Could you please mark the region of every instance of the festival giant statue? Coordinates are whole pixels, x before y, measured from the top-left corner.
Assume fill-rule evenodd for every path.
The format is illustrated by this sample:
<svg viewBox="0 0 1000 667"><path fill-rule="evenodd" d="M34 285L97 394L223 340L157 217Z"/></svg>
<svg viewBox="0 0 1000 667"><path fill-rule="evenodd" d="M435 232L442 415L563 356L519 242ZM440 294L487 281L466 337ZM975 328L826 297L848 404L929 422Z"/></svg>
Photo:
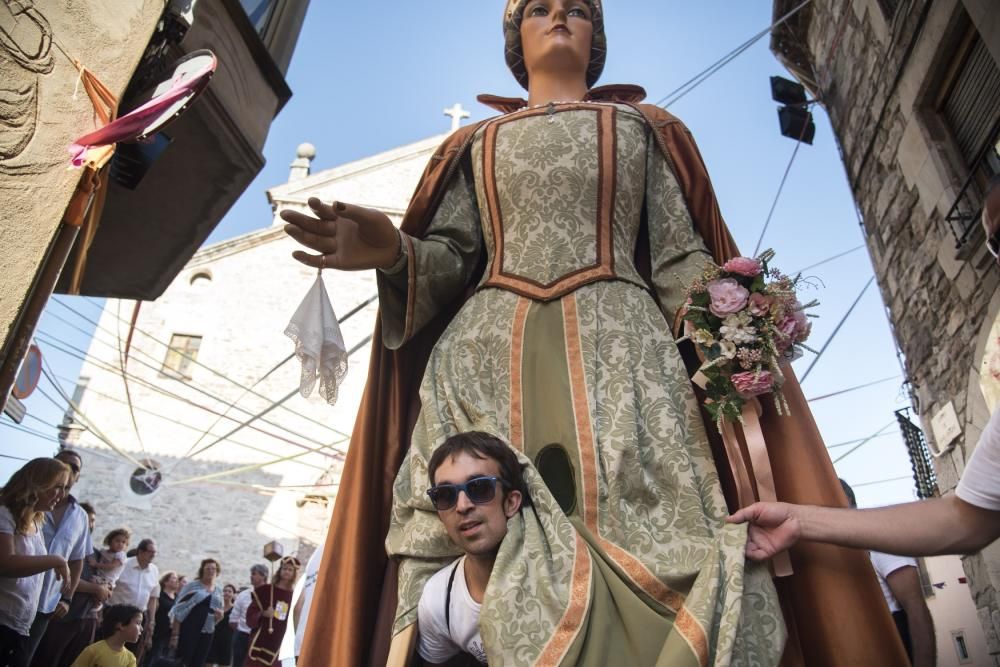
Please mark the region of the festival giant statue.
<svg viewBox="0 0 1000 667"><path fill-rule="evenodd" d="M480 629L490 663L498 665L901 665L905 659L865 554L821 545L801 545L791 554L792 576L773 578L768 566L745 561L746 527L724 523L739 501L733 487L741 477L761 478L745 450L726 453L692 383L673 327L686 295L682 282L737 254L694 141L683 123L659 107L642 104L643 89L632 85L593 87L604 66L607 41L601 0L508 0L503 19L506 59L528 100L481 96L502 115L460 129L448 138L429 163L399 230L380 212L347 204L310 201L314 216L284 211L288 233L319 255L296 251L295 258L313 267L377 271L380 307L367 386L341 482L300 665L374 665L405 658L423 584L457 554L426 495L428 459L437 445L456 432L475 430L496 434L520 453L532 503L511 519L481 606ZM799 387L788 368L784 392L792 416L781 416L764 396L761 417L777 497L784 500L842 506L840 486Z"/></svg>

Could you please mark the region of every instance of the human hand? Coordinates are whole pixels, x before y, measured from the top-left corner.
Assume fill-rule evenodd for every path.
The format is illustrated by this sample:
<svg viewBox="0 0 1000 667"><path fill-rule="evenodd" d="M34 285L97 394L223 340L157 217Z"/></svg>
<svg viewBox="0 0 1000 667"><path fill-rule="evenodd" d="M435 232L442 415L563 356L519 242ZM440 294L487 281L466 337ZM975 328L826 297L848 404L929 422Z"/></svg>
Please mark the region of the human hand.
<svg viewBox="0 0 1000 667"><path fill-rule="evenodd" d="M111 584L105 584L100 586L96 592L92 594L98 601L102 603L107 601L111 596L113 590Z"/></svg>
<svg viewBox="0 0 1000 667"><path fill-rule="evenodd" d="M785 503L759 502L738 511L725 519L729 523L748 523L748 538L745 550L746 557L755 561L763 561L793 546L801 535L801 524L792 506Z"/></svg>
<svg viewBox="0 0 1000 667"><path fill-rule="evenodd" d="M216 624L220 621L221 621L224 616L224 612L220 609L212 609Z"/></svg>
<svg viewBox="0 0 1000 667"><path fill-rule="evenodd" d="M54 571L56 578L62 582L61 589L62 595L69 595L72 591L73 586L72 579L67 561L62 556L56 555L50 556L53 560L52 568Z"/></svg>
<svg viewBox="0 0 1000 667"><path fill-rule="evenodd" d="M400 245L399 233L385 214L375 209L337 202L328 205L313 197L307 201L315 216L289 210L280 211L281 218L289 223L284 228L285 232L300 243L321 254L313 255L300 251L294 251L293 256L297 261L315 268L332 268L344 270L359 270L375 268L386 268L392 265L398 257Z"/></svg>
<svg viewBox="0 0 1000 667"><path fill-rule="evenodd" d="M265 618L272 618L274 615L274 609L270 607L267 608L261 612L261 616Z"/></svg>
<svg viewBox="0 0 1000 667"><path fill-rule="evenodd" d="M55 608L52 613L52 618L57 619L61 619L69 610L69 604L64 601L60 601Z"/></svg>

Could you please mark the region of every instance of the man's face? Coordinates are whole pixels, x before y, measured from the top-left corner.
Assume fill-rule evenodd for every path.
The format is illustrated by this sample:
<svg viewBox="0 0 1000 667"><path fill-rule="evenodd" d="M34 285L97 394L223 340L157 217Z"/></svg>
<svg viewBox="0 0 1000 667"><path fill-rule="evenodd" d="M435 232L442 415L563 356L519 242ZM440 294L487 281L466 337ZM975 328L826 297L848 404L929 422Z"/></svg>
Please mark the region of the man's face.
<svg viewBox="0 0 1000 667"><path fill-rule="evenodd" d="M68 492L79 479L82 468L82 459L75 453L63 450L54 457L71 468L72 473L69 480L67 491Z"/></svg>
<svg viewBox="0 0 1000 667"><path fill-rule="evenodd" d="M261 574L252 569L250 575L251 585L255 588L265 584L267 579L266 575Z"/></svg>
<svg viewBox="0 0 1000 667"><path fill-rule="evenodd" d="M456 505L448 510L438 511L438 515L452 541L468 555L490 557L494 556L507 532L507 520L519 511L521 500L521 493L515 490L504 492L504 488L498 488L493 500L482 504L474 504L463 490L459 492ZM501 477L499 466L495 460L477 458L463 452L445 459L435 472L434 484L462 484L473 478L488 476Z"/></svg>
<svg viewBox="0 0 1000 667"><path fill-rule="evenodd" d="M146 568L154 558L157 552L157 548L155 543L151 542L144 548L138 548L136 551L136 558L140 568Z"/></svg>

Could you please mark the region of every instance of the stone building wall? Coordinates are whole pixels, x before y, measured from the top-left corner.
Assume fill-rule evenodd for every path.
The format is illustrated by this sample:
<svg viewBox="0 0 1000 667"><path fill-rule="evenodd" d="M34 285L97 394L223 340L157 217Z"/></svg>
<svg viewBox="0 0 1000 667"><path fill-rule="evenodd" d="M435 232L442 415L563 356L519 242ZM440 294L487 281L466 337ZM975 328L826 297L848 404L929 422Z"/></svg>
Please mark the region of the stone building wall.
<svg viewBox="0 0 1000 667"><path fill-rule="evenodd" d="M0 218L0 243L6 250L0 258L0 349L4 349L81 174L76 170L69 170L67 147L78 137L94 129L94 106L79 85L79 73L70 58L77 59L104 82L116 95L122 93L144 50L164 7L162 0L119 3L21 2L4 2L0 10L0 97L4 102L0 112L0 204L5 214Z"/></svg>
<svg viewBox="0 0 1000 667"><path fill-rule="evenodd" d="M941 493L952 493L990 413L980 388L980 372L989 333L1000 307L1000 272L983 248L983 234L977 226L961 250L945 219L969 173L942 118L932 108L954 52L957 27L966 16L988 48L995 63L1000 61L1000 14L990 0L899 0L818 0L775 35L771 48L821 102L839 140L847 176L862 216L867 245L925 432L940 456L934 457ZM996 545L963 560L993 663L1000 666L1000 547ZM952 434L945 437L941 419L954 409ZM775 2L775 16L782 15L798 3Z"/></svg>

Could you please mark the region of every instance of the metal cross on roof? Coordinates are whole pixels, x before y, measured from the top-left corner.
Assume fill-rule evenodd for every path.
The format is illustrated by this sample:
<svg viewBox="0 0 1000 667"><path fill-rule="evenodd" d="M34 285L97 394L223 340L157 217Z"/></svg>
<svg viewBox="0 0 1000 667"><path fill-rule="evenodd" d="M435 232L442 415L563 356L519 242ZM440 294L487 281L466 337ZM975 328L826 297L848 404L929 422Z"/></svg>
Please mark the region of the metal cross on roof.
<svg viewBox="0 0 1000 667"><path fill-rule="evenodd" d="M456 103L453 107L443 110L444 115L450 116L452 120L451 125L451 131L453 132L460 127L462 119L470 117L470 113L462 108L461 103Z"/></svg>

